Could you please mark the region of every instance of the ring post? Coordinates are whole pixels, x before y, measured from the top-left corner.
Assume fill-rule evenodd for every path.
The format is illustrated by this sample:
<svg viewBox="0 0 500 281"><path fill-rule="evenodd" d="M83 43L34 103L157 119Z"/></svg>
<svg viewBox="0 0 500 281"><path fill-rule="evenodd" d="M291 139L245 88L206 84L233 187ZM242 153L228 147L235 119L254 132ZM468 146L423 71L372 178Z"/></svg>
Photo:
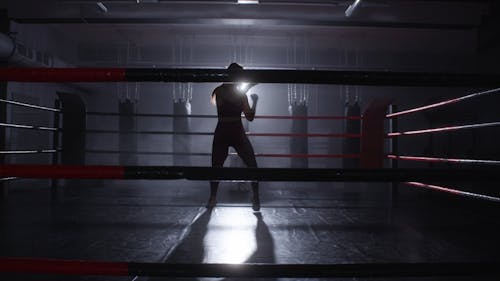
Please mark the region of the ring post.
<svg viewBox="0 0 500 281"><path fill-rule="evenodd" d="M0 9L0 32L5 33L9 32L10 22L7 11L6 9ZM0 204L7 199L7 187L4 180L0 180ZM7 105L4 103L0 103L0 122L6 123L7 115ZM6 149L6 130L3 126L0 129L0 149ZM6 100L7 98L7 82L0 81L0 98ZM8 63L4 61L0 62L0 66L4 67L8 65ZM0 159L1 163L5 163L5 157L2 155L0 155Z"/></svg>
<svg viewBox="0 0 500 281"><path fill-rule="evenodd" d="M396 206L398 193L398 182L393 180L391 188L391 206L394 207ZM398 150L398 139L400 138L391 138L390 140L391 154L395 155L399 155ZM389 131L392 132L398 131L398 117L394 117L389 119ZM398 159L396 158L392 158L390 164L391 162L391 168L393 169L397 169L398 167ZM389 107L389 113L392 114L392 113L397 112L397 106L393 104L392 103Z"/></svg>
<svg viewBox="0 0 500 281"><path fill-rule="evenodd" d="M60 131L58 130L53 132L53 149L57 151L52 154L52 165L56 165L60 164L59 161L59 156L60 150L59 145ZM60 199L59 196L58 179L54 177L51 181L51 198L52 202L56 202ZM53 108L61 110L58 112L54 112L53 127L56 128L60 128L60 115L62 111L61 108L61 104L60 100L56 98Z"/></svg>
<svg viewBox="0 0 500 281"><path fill-rule="evenodd" d="M363 169L373 169L382 168L385 159L384 152L385 135L384 128L385 120L386 122L387 109L391 101L388 99L378 99L371 102L365 110L363 114L363 120L361 128L362 131L360 145L360 167Z"/></svg>

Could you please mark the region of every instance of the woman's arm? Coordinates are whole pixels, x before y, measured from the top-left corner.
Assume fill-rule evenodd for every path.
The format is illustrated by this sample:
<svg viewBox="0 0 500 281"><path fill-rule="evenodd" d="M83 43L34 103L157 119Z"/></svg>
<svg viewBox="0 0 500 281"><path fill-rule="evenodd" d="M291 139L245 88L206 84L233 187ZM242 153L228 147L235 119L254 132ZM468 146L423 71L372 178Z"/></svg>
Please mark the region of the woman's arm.
<svg viewBox="0 0 500 281"><path fill-rule="evenodd" d="M245 118L249 121L253 121L253 120L255 116L256 108L258 99L258 95L257 94L253 94L250 96L253 102L252 107L249 106L249 104L248 99L246 95L242 95L243 97L243 112L245 116Z"/></svg>
<svg viewBox="0 0 500 281"><path fill-rule="evenodd" d="M212 95L211 93L210 103L215 106L216 104L216 92L217 88L213 90Z"/></svg>

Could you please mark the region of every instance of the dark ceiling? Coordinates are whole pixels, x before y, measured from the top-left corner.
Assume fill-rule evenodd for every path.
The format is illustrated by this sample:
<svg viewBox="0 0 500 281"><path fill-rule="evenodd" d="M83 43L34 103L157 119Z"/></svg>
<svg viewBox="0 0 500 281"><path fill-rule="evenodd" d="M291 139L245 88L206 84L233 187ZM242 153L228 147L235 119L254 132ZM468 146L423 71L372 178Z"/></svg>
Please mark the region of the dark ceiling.
<svg viewBox="0 0 500 281"><path fill-rule="evenodd" d="M327 46L331 48L350 48L389 51L449 53L470 53L476 49L478 35L486 23L495 18L493 1L425 0L362 0L351 16L346 16L345 11L356 0L323 0L307 1L285 0L260 0L258 4L238 4L237 0L215 1L118 0L101 2L85 0L6 0L0 7L6 8L9 18L21 25L42 25L50 27L79 45L92 48L96 52L107 46L109 52L116 53L115 45L119 44L143 46L149 46L148 53L152 53L156 48L164 52L164 48L173 42L182 48L183 44L188 44L215 49L219 46L231 45L243 46L249 43L253 46L276 46L280 48L299 37L304 41L310 41L312 46Z"/></svg>
<svg viewBox="0 0 500 281"><path fill-rule="evenodd" d="M409 28L450 29L475 28L481 24L482 18L489 13L489 1L420 1L398 0L362 0L359 6L350 17L346 17L345 12L348 6L353 4L354 0L341 0L331 1L325 0L305 1L283 0L262 0L257 4L237 4L237 0L215 1L164 1L160 0L102 1L103 6L99 7L97 1L81 0L51 0L47 1L31 0L8 0L4 6L8 7L9 17L21 23L94 23L135 24L190 24L213 25L286 25L325 26L361 26Z"/></svg>

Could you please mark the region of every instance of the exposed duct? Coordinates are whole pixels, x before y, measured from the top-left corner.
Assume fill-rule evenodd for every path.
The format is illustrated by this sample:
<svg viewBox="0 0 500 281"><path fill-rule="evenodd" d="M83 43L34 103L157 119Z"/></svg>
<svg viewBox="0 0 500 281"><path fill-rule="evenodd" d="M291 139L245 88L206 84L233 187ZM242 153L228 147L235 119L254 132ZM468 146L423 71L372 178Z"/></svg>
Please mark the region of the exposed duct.
<svg viewBox="0 0 500 281"><path fill-rule="evenodd" d="M354 4L349 5L345 12L345 16L347 17L351 17L352 15L361 3L361 0L356 0L352 3Z"/></svg>
<svg viewBox="0 0 500 281"><path fill-rule="evenodd" d="M19 42L17 42L12 38L6 34L0 33L0 61L7 62L12 65L22 66L37 67L50 67L54 66L54 59L52 55L48 53L32 49ZM67 65L61 62L57 64L61 66L65 66Z"/></svg>
<svg viewBox="0 0 500 281"><path fill-rule="evenodd" d="M10 66L33 67L71 67L73 66L48 53L32 49L19 42L17 42L11 37L3 33L0 33L0 62L6 62ZM91 92L87 87L83 87L75 83L67 83L77 90L83 92Z"/></svg>
<svg viewBox="0 0 500 281"><path fill-rule="evenodd" d="M16 49L14 40L9 36L5 34L1 33L0 34L0 61L6 61L10 59L15 53Z"/></svg>

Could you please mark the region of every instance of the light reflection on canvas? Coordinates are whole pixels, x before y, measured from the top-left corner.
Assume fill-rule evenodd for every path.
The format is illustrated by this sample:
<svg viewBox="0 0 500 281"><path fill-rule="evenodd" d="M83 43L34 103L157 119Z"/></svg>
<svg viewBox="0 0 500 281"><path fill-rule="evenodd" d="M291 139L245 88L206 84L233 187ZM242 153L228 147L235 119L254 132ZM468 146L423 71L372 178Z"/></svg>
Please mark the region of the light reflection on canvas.
<svg viewBox="0 0 500 281"><path fill-rule="evenodd" d="M256 249L256 241L255 237L256 219L252 214L248 207L219 209L212 215L207 232L204 239L204 247L205 252L204 263L233 263L237 264L245 262L253 253Z"/></svg>

